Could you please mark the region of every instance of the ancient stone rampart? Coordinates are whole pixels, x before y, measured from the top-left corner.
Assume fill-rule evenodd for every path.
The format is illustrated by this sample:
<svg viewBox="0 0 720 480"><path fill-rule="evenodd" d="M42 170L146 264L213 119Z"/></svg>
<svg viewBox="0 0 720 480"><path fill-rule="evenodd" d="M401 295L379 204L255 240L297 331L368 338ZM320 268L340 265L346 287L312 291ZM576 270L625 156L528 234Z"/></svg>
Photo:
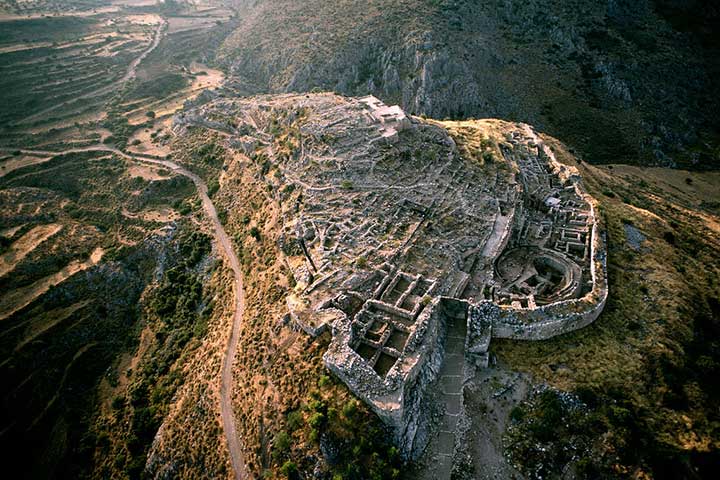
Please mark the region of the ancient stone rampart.
<svg viewBox="0 0 720 480"><path fill-rule="evenodd" d="M590 272L593 286L591 291L581 298L562 301L530 309L521 309L510 307L501 307L488 301L481 302L472 308L484 321L492 323L492 337L526 340L543 340L585 327L597 319L605 305L608 293L606 270L607 255L604 236L600 231L600 226L596 211L596 201L585 192L580 182L581 178L577 169L559 163L546 145L541 143L538 148L541 154L551 167L555 175L565 182L571 182L576 193L586 201L590 208L591 229ZM473 330L469 328L469 336Z"/></svg>
<svg viewBox="0 0 720 480"><path fill-rule="evenodd" d="M426 387L436 379L443 357L443 339L445 328L443 309L437 307L441 299L437 299L417 317L414 329L406 344L403 356L384 378L379 376L367 362L350 347L358 340L349 321L340 319L332 324L333 341L323 357L325 365L377 414L386 425L390 426L403 455L409 457L423 447L423 438L417 436L419 431L427 431L426 420L421 405ZM356 315L362 316L362 311Z"/></svg>

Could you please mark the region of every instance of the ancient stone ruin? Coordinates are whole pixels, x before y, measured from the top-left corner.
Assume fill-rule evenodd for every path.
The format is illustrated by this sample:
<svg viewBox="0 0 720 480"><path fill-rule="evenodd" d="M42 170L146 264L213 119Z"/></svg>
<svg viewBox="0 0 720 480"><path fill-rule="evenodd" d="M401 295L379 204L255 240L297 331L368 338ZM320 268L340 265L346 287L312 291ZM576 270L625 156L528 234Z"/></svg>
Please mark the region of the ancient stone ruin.
<svg viewBox="0 0 720 480"><path fill-rule="evenodd" d="M599 316L607 296L604 243L596 218L594 200L584 192L577 169L560 164L529 126L520 126L500 145L504 162L490 167L462 158L444 129L409 119L398 107L388 107L372 97L351 101L360 114L351 116L326 109L320 117L324 134L334 137L333 148L289 160L283 167L286 178L302 188L302 202L286 212L284 246L299 287L287 301L293 320L313 336L331 328L333 340L324 358L327 367L391 427L405 455L415 456L427 442L429 428L422 412L423 393L429 384L441 378L446 382L444 423L452 435L453 417L461 410L464 368L487 366L491 338L545 339L586 326ZM399 135L410 149L397 146Z"/></svg>
<svg viewBox="0 0 720 480"><path fill-rule="evenodd" d="M475 368L487 367L491 338L541 340L581 328L595 320L603 308L607 295L604 242L597 220L594 200L584 191L577 169L561 164L528 125L504 124L494 157L482 161L464 156L444 126L408 117L397 107L388 107L374 97L351 99L331 95L259 97L254 105L227 105L241 125L227 128L262 130L267 123L278 125L277 114L296 127L300 145L293 153L274 158L278 171L278 191L284 184L281 201L283 232L279 242L297 285L287 299L291 320L312 336L330 330L333 338L324 358L326 366L379 415L392 430L404 456L415 457L426 447L432 427L424 404L429 385L442 381L442 420L438 428L447 443L452 444L463 405L462 385ZM271 137L259 133L240 141L251 151Z"/></svg>

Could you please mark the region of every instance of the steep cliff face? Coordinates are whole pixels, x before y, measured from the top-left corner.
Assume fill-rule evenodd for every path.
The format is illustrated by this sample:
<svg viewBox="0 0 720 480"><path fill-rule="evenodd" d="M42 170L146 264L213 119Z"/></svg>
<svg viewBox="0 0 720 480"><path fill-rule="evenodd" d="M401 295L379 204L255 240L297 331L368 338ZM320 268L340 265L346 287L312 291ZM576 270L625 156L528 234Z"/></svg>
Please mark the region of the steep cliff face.
<svg viewBox="0 0 720 480"><path fill-rule="evenodd" d="M436 118L499 117L531 123L568 141L591 161L717 167L717 121L710 113L717 109L717 44L712 41L713 10L691 3L613 0L535 1L394 0L383 2L266 0L242 5L240 27L225 43L222 54L235 75L237 87L243 92L332 90L346 94L374 94L385 101L401 104L407 111ZM709 13L704 23L677 20L694 17L695 10Z"/></svg>

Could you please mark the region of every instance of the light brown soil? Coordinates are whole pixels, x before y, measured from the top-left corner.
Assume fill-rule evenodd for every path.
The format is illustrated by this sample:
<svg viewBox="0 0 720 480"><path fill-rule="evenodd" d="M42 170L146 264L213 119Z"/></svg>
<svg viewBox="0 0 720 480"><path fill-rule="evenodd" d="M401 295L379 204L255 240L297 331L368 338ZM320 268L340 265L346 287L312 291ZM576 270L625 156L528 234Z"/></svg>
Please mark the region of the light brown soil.
<svg viewBox="0 0 720 480"><path fill-rule="evenodd" d="M23 228L25 224L22 224L17 226L8 228L0 231L0 236L7 238L12 238L15 234L18 231Z"/></svg>
<svg viewBox="0 0 720 480"><path fill-rule="evenodd" d="M140 218L145 221L165 223L170 222L178 218L180 216L175 211L170 208L162 208L155 210L146 210L136 213L129 212L127 209L123 208L122 213L125 216L129 218Z"/></svg>
<svg viewBox="0 0 720 480"><path fill-rule="evenodd" d="M0 256L0 277L13 270L16 265L29 253L39 246L43 242L60 231L63 225L57 224L49 224L35 227L13 243L8 251Z"/></svg>
<svg viewBox="0 0 720 480"><path fill-rule="evenodd" d="M162 175L157 168L141 164L131 164L128 169L128 173L130 177L140 177L147 181L164 180L171 178L166 175Z"/></svg>
<svg viewBox="0 0 720 480"><path fill-rule="evenodd" d="M69 264L54 274L49 275L39 280L28 286L7 293L0 298L0 320L4 320L31 303L34 300L45 293L52 287L62 282L73 275L97 264L101 259L104 253L103 249L98 246L92 253L88 259L84 261L74 261Z"/></svg>
<svg viewBox="0 0 720 480"><path fill-rule="evenodd" d="M13 171L25 167L42 163L49 161L53 157L23 155L12 159L0 165L0 178L1 178Z"/></svg>

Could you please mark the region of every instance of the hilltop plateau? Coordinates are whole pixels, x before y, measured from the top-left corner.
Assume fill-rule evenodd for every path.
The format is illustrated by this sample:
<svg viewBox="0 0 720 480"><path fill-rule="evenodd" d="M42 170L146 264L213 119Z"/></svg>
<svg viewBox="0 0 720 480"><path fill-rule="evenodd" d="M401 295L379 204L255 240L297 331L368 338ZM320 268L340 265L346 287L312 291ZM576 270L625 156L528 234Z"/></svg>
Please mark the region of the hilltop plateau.
<svg viewBox="0 0 720 480"><path fill-rule="evenodd" d="M596 167L576 160L561 143L519 124L504 121L430 122L392 110L387 123L372 118L374 99L361 100L326 94L218 98L189 109L175 119L180 137L204 138L209 130L222 135L221 145L237 153L223 166L214 200L226 217L225 226L240 258L246 281L247 308L236 360L237 387L234 406L249 468L257 474L292 470L390 476L404 454L373 435L380 426L349 393L346 387L325 369L339 318L337 308L356 313L361 305L327 308L343 298L344 281L356 293L390 259L403 271L435 279L483 237L491 233L492 217L482 221L483 212L493 213L495 202L507 202L524 157L544 144L561 163L577 169L590 193L601 201L597 218L607 232L607 269L610 293L605 311L590 328L538 343L495 339L488 350L494 366L476 371L465 385L464 420L475 427L462 433L465 445L452 453L452 467L473 479L493 471L536 478L572 466L581 477L648 474L661 479L667 467L680 476L716 462L716 391L705 379L716 346L718 275L714 252L718 242L717 195L710 186L717 178L664 169L643 172L622 166ZM433 439L442 434L434 426L424 434L431 448L413 462L419 475L433 476ZM426 414L442 415L442 388L430 386ZM438 290L427 295L411 293L420 309L436 295L449 295ZM477 299L489 294L470 280L464 293ZM381 380L393 364L374 365ZM575 428L560 427L553 417L578 423ZM479 228L479 237L457 235L471 228ZM433 208L434 214L422 213L420 205ZM418 243L404 243L413 231ZM449 286L463 275L451 273ZM359 440L351 458L348 445ZM677 294L664 293L670 284Z"/></svg>

